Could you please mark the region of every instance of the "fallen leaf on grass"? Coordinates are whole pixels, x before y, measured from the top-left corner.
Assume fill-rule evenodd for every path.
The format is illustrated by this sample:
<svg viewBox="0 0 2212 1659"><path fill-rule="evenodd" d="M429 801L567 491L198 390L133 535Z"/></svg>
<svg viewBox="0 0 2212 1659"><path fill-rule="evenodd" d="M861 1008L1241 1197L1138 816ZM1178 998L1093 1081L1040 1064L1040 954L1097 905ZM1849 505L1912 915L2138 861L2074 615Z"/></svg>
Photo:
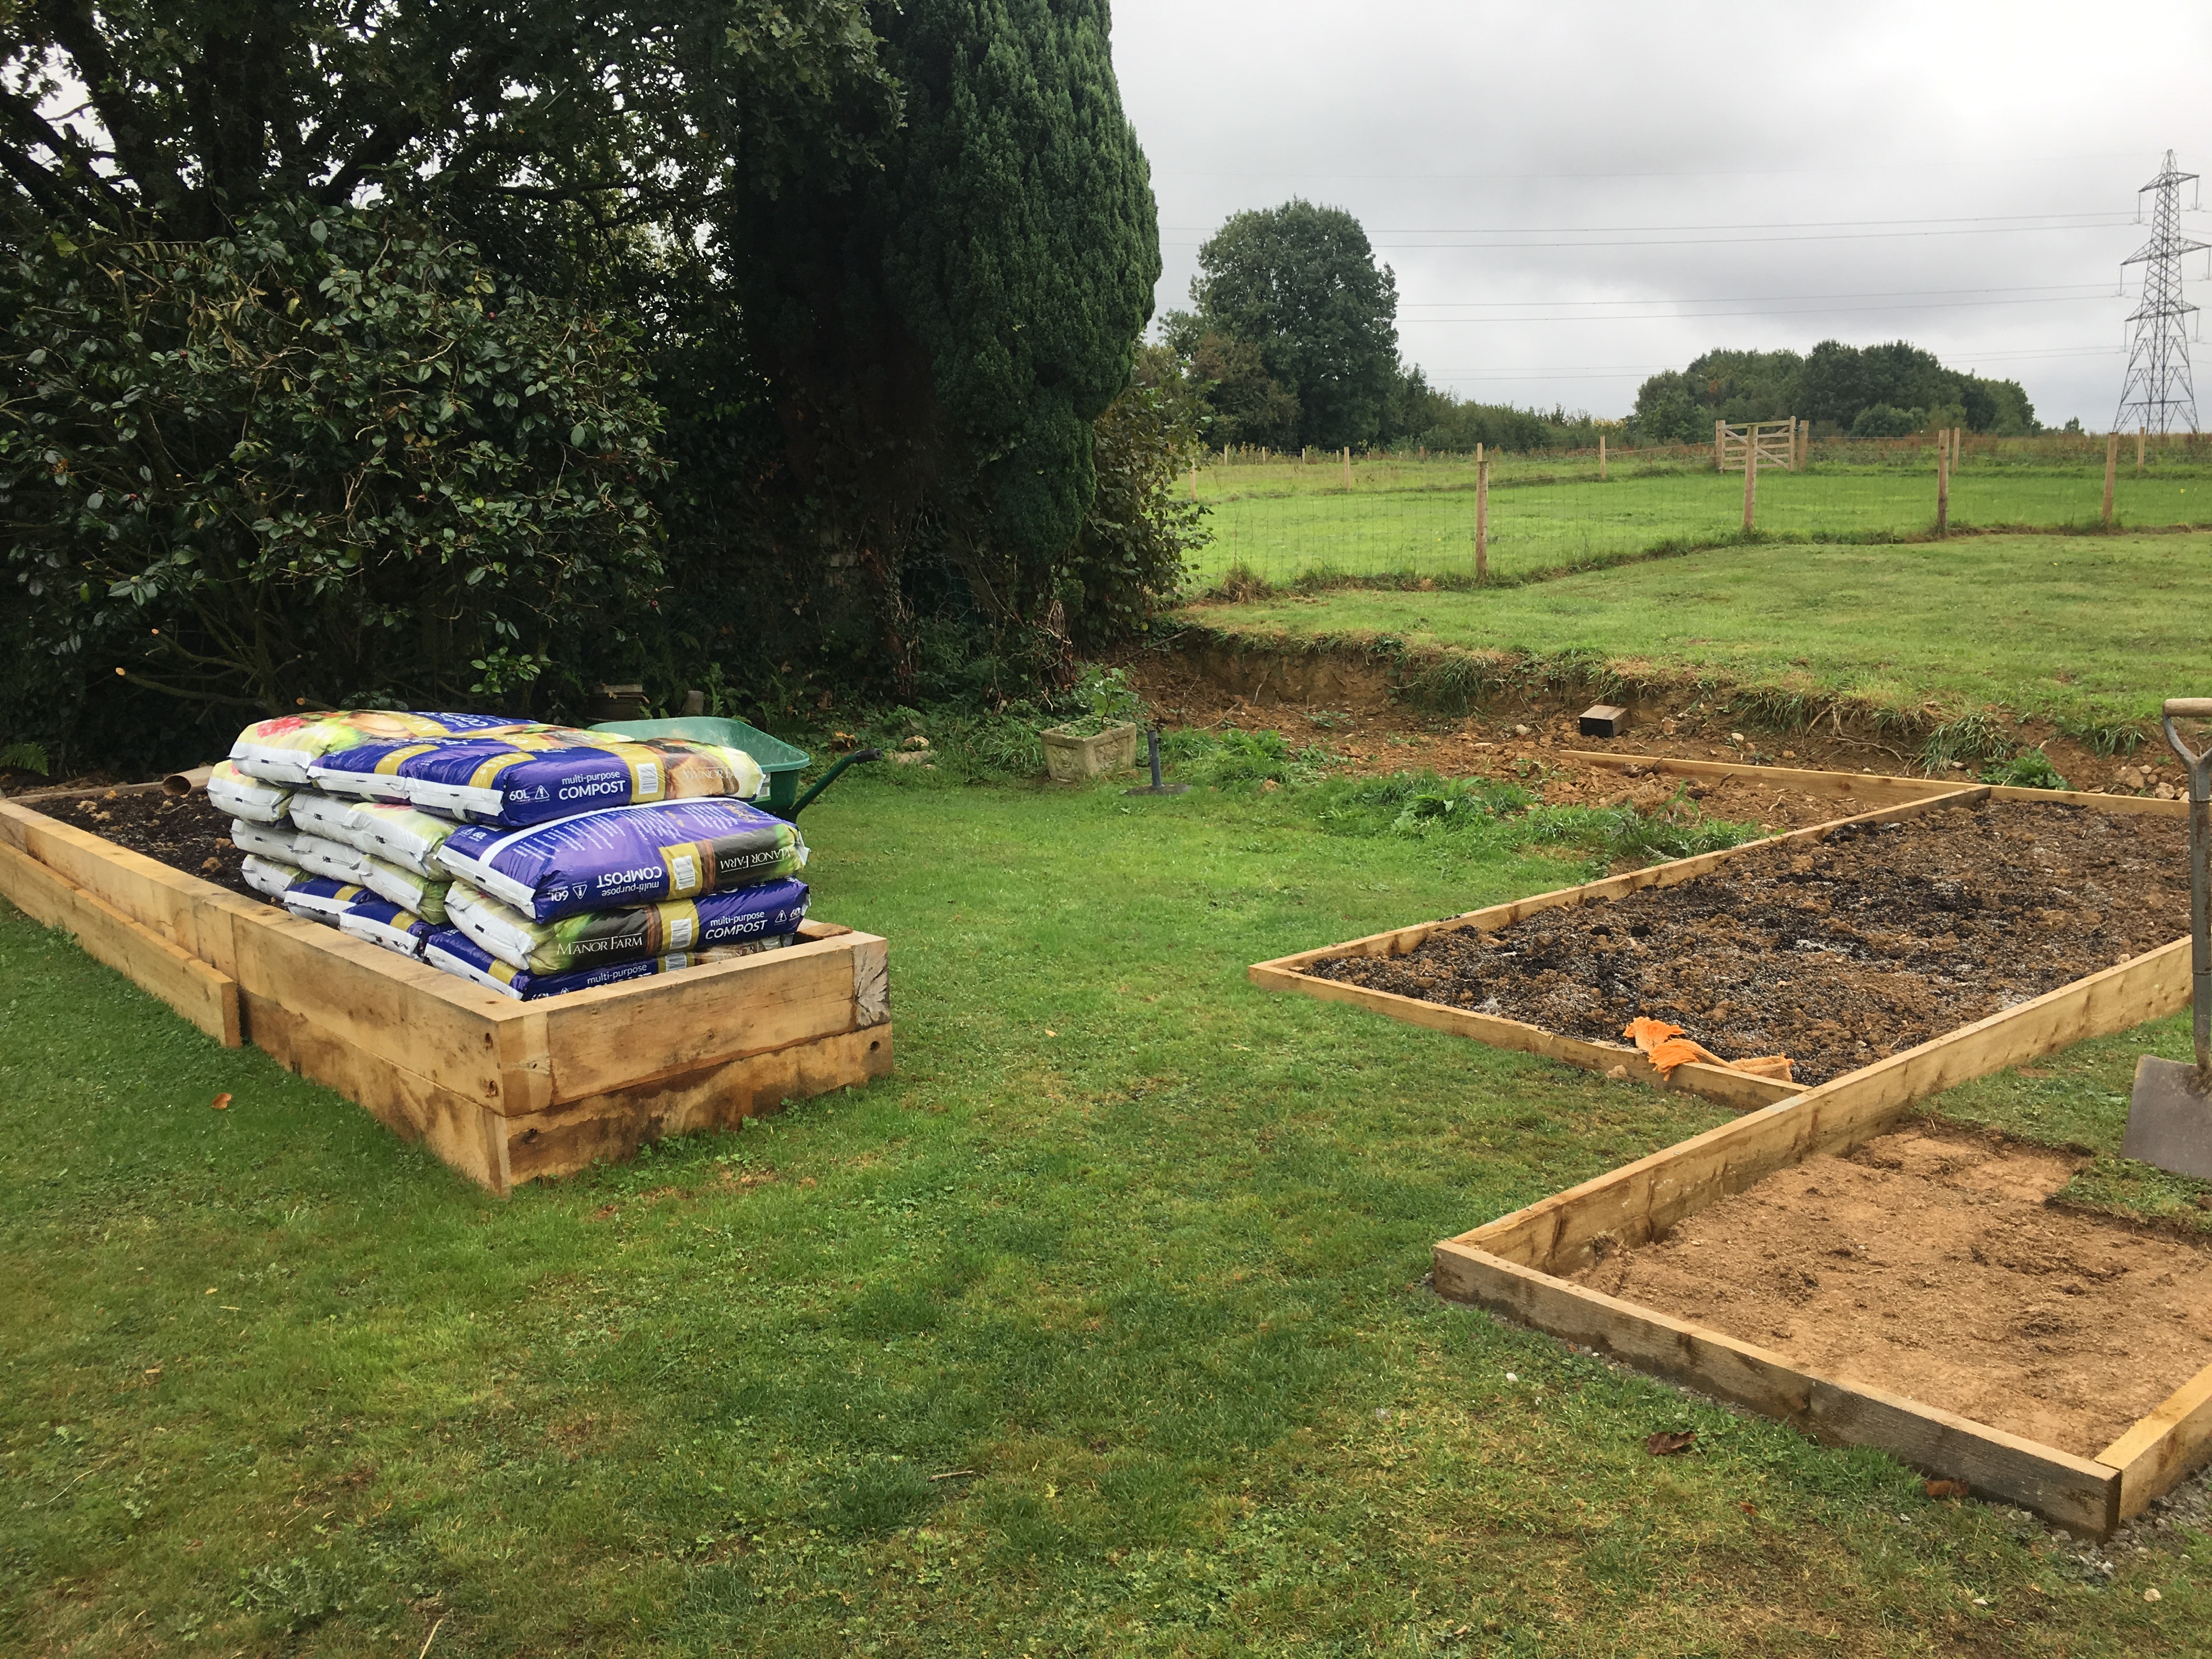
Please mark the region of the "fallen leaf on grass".
<svg viewBox="0 0 2212 1659"><path fill-rule="evenodd" d="M1756 1504L1748 1501L1741 1501L1737 1506L1744 1514L1755 1516L1759 1511Z"/></svg>
<svg viewBox="0 0 2212 1659"><path fill-rule="evenodd" d="M1963 1498L1970 1494L1969 1483L1961 1480L1940 1479L1926 1480L1923 1489L1926 1496L1931 1498Z"/></svg>
<svg viewBox="0 0 2212 1659"><path fill-rule="evenodd" d="M1656 1456L1677 1455L1688 1449L1696 1438L1696 1431L1658 1431L1649 1436L1644 1443L1647 1454Z"/></svg>
<svg viewBox="0 0 2212 1659"><path fill-rule="evenodd" d="M210 1103L211 1109L218 1110L227 1109L232 1102L233 1097L230 1092L223 1092L216 1096Z"/></svg>

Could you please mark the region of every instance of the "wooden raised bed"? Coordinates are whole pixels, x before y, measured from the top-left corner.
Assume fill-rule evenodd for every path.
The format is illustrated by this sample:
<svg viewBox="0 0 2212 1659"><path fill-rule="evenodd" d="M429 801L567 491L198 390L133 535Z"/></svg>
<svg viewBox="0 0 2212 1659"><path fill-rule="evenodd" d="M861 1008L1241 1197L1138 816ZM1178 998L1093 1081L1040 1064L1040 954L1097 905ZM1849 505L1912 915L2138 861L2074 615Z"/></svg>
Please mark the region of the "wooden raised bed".
<svg viewBox="0 0 2212 1659"><path fill-rule="evenodd" d="M1247 978L1263 988L1352 1004L1393 1018L1601 1073L1622 1070L1632 1079L1689 1092L1735 1109L1755 1109L1803 1093L1805 1086L1697 1063L1681 1066L1666 1080L1640 1052L1628 1046L1565 1036L1526 1022L1461 1009L1378 989L1316 977L1305 970L1316 961L1346 956L1403 956L1435 934L1468 928L1496 931L1546 909L1610 902L1645 888L1671 886L1717 869L1734 858L1764 848L1810 845L1828 839L1844 825L1905 821L1934 809L1996 800L2083 805L2105 812L2186 817L2187 802L1978 785L1960 788L1922 780L1570 751L1568 758L1687 778L1751 778L1857 804L1863 799L1885 803L1851 816L1702 854L1430 922L1391 930L1253 964ZM2161 1007L2124 1025L2172 1011Z"/></svg>
<svg viewBox="0 0 2212 1659"><path fill-rule="evenodd" d="M1826 1376L1770 1350L1569 1281L1602 1250L1646 1244L1698 1211L1814 1153L1842 1154L1891 1130L1914 1103L1978 1077L2178 1011L2190 1001L2190 943L2185 938L1812 1088L1776 1084L1702 1066L1680 1067L1674 1085L1747 1112L1733 1121L1434 1246L1437 1290L1783 1420L1829 1442L1869 1446L2076 1529L2104 1536L2212 1456L2212 1367L2198 1374L2094 1458L2082 1457L1868 1385ZM2186 816L2186 802L1987 787L1949 790L1919 781L1577 753L1577 759L1692 777L1750 776L1810 793L1892 801L1870 811L1729 850L1255 965L1251 979L1574 1064L1657 1079L1632 1051L1566 1038L1531 1025L1304 975L1304 965L1331 955L1404 953L1441 928L1498 927L1547 908L1604 900L1698 876L1753 848L1826 840L1843 823L1892 821L1984 799L2078 805L2106 812Z"/></svg>
<svg viewBox="0 0 2212 1659"><path fill-rule="evenodd" d="M229 1047L250 1041L294 1072L331 1087L493 1193L630 1155L641 1141L735 1121L797 1099L889 1074L893 1060L884 939L811 921L792 948L524 1004L235 893L49 817L20 800L0 802L0 893L36 920L71 930L88 954L116 969Z"/></svg>

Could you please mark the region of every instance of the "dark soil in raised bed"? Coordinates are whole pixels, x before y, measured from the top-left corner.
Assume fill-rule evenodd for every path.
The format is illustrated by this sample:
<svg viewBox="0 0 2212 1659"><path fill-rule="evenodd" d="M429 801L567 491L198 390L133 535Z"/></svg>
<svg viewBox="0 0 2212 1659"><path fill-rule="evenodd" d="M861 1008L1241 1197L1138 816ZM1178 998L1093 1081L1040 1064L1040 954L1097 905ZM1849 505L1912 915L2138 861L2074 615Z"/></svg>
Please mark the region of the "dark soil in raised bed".
<svg viewBox="0 0 2212 1659"><path fill-rule="evenodd" d="M203 791L179 796L149 791L135 793L111 792L28 803L34 810L251 898L261 897L245 884L240 873L243 854L230 841L230 818L214 806Z"/></svg>
<svg viewBox="0 0 2212 1659"><path fill-rule="evenodd" d="M1524 1021L1566 1036L1620 1043L1624 1024L1638 1015L1664 1018L1727 1059L1786 1052L1801 1082L1820 1083L2185 936L2190 918L2185 819L2104 814L2067 805L2002 803L1941 810L1898 823L1846 828L1817 847L1749 850L1696 878L1604 903L1547 910L1492 933L1470 928L1438 933L1401 957L1343 957L1313 963L1314 975Z"/></svg>

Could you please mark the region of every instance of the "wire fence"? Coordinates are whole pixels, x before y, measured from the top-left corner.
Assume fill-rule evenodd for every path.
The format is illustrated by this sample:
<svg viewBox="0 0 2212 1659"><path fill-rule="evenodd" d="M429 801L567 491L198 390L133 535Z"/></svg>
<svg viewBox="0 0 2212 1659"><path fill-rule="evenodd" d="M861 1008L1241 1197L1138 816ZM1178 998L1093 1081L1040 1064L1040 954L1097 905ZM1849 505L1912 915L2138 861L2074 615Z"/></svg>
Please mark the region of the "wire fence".
<svg viewBox="0 0 2212 1659"><path fill-rule="evenodd" d="M1249 451L1218 453L1190 474L1189 489L1208 508L1212 540L1197 563L1201 586L1240 568L1276 584L1310 575L1472 577L1476 568L1477 467L1473 456L1431 454L1282 458ZM1723 544L1741 537L1745 505L1742 471L1717 471L1711 445L1640 450L1498 455L1488 459L1485 547L1489 577L1507 582L1687 546ZM1802 470L1761 470L1755 481L1753 524L1759 532L1814 540L1864 541L1927 535L1937 521L1938 469L1936 441L1918 437L1895 441L1815 440ZM1948 524L1952 530L2087 528L2104 525L2107 437L2069 434L2029 438L1965 437L1948 478ZM2121 437L2111 486L2113 527L2212 527L2212 438L2144 439Z"/></svg>

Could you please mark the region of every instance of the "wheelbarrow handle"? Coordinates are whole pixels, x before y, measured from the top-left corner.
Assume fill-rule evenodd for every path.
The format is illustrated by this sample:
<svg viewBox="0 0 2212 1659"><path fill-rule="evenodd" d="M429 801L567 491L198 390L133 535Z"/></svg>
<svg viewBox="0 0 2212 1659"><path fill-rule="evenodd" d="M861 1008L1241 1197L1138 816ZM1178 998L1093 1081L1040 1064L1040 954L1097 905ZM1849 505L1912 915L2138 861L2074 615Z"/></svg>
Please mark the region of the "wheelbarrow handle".
<svg viewBox="0 0 2212 1659"><path fill-rule="evenodd" d="M795 800L790 811L790 817L793 820L828 787L848 768L855 764L882 760L884 753L880 749L869 748L854 751L841 758L818 780Z"/></svg>

